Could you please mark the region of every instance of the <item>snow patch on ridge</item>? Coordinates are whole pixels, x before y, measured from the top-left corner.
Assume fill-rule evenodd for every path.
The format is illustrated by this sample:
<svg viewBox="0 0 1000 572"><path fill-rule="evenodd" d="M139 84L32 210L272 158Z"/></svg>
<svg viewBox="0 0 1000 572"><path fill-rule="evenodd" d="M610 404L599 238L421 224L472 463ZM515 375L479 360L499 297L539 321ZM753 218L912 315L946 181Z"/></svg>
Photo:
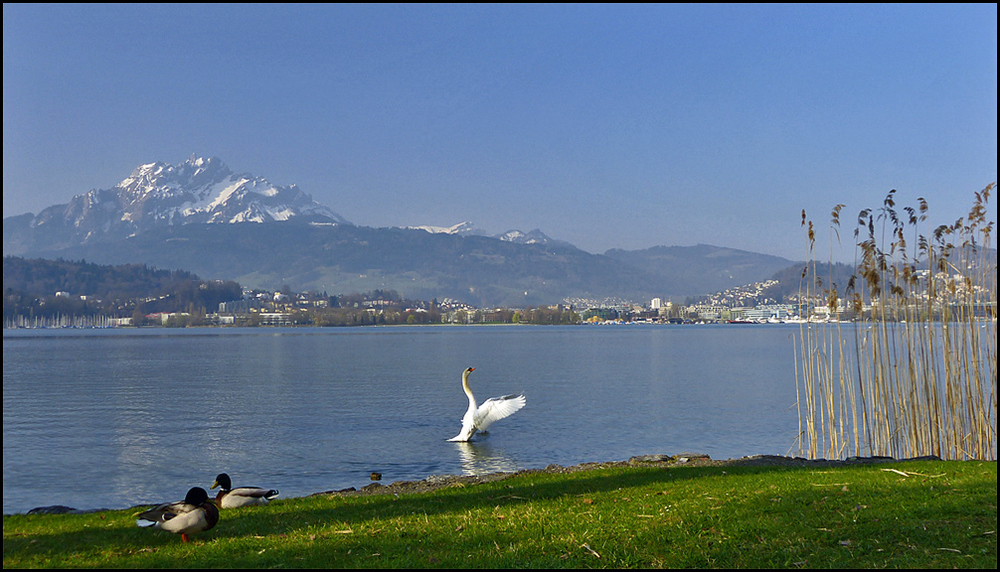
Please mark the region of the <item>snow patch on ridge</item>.
<svg viewBox="0 0 1000 572"><path fill-rule="evenodd" d="M467 221L448 227L434 226L430 225L412 226L404 227L413 230L423 230L432 234L465 234L474 232L474 228L472 223Z"/></svg>

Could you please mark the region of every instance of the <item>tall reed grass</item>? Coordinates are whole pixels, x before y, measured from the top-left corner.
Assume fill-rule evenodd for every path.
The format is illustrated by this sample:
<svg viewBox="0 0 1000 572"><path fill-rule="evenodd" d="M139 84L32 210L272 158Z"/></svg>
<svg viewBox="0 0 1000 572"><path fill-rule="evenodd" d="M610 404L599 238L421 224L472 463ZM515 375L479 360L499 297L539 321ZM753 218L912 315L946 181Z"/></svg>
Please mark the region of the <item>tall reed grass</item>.
<svg viewBox="0 0 1000 572"><path fill-rule="evenodd" d="M894 189L887 195L880 208L860 211L854 233L856 258L854 274L846 285L833 284L823 265L814 259L815 227L802 211L809 255L802 276L800 315L820 307L836 320L803 323L796 344L796 376L799 417L798 453L811 458L841 458L849 456L888 456L900 458L934 455L948 459L997 459L997 263L992 241L995 222L989 219L989 199L995 187L994 182L976 194L969 215L950 225L940 225L927 234L928 203L920 198L917 208L896 209ZM831 246L840 241L840 216L844 205L836 205L831 214Z"/></svg>

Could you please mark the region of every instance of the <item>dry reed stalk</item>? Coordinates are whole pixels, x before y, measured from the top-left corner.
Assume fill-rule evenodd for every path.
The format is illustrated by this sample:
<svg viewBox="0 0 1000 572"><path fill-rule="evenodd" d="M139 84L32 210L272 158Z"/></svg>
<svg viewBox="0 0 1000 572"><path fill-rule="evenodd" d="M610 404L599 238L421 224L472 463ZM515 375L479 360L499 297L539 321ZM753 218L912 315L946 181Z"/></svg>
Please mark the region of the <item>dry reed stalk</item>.
<svg viewBox="0 0 1000 572"><path fill-rule="evenodd" d="M968 217L935 229L930 239L921 234L919 226L927 217L928 205L922 198L918 209L904 208L900 217L891 190L880 209L861 211L855 233L857 266L842 298L831 278L825 287L812 257L816 232L803 211L802 224L807 227L808 259L800 290L800 309L807 302L827 304L831 316L846 309L855 315L855 322L845 328L839 320L833 326L801 325L796 352L796 392L799 415L799 452L812 457L838 458L846 454L903 457L931 455L954 459L995 459L997 410L996 293L996 251L991 248L994 223L986 218L994 183L976 195ZM831 214L831 230L839 242L839 204ZM907 241L907 229L912 229L913 243Z"/></svg>

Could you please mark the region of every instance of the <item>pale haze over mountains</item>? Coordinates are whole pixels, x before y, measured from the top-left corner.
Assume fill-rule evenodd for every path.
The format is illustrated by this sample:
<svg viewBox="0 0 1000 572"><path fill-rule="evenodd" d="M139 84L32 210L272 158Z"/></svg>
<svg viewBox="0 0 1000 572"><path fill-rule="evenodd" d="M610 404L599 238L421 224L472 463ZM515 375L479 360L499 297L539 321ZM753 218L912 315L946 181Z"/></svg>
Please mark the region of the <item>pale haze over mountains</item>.
<svg viewBox="0 0 1000 572"><path fill-rule="evenodd" d="M260 223L296 220L323 225L352 224L331 209L315 201L295 185L281 187L271 184L267 179L247 173L236 174L217 157L192 157L177 166L159 162L141 165L112 189L95 189L75 197L67 204L48 207L32 218L29 225L43 235L59 236L68 231L72 236L71 242L87 243L131 236L154 228L204 223ZM550 238L537 229L526 233L519 230L510 230L494 236L500 240L529 244L551 242ZM470 222L464 222L448 227L426 225L409 227L434 234L485 235ZM12 245L9 252L14 253L18 248Z"/></svg>
<svg viewBox="0 0 1000 572"><path fill-rule="evenodd" d="M48 258L81 259L104 264L143 263L163 268L191 270L206 278L231 279L252 287L277 288L288 285L296 289L344 293L389 287L412 297L449 297L480 305L516 306L558 302L567 298L646 298L696 295L764 279L792 263L783 258L711 246L655 248L639 251L612 250L604 255L589 254L564 241L552 239L539 229L528 232L514 230L486 237L468 222L449 227L379 228L356 226L294 185L282 188L249 173L234 173L219 158L192 157L178 166L157 162L140 165L112 189L95 189L74 197L66 204L49 206L38 214L4 218L4 255Z"/></svg>

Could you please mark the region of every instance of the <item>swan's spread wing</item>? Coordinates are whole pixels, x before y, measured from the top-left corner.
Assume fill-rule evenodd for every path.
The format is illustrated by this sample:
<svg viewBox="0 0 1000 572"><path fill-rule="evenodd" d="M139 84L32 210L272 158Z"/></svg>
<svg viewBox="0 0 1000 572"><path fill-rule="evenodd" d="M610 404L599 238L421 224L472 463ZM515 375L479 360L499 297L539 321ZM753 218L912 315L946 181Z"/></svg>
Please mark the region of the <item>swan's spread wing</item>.
<svg viewBox="0 0 1000 572"><path fill-rule="evenodd" d="M481 431L486 431L489 426L494 422L509 416L524 407L526 399L524 395L516 394L511 394L500 397L491 398L482 403L476 411L474 424L476 428Z"/></svg>

